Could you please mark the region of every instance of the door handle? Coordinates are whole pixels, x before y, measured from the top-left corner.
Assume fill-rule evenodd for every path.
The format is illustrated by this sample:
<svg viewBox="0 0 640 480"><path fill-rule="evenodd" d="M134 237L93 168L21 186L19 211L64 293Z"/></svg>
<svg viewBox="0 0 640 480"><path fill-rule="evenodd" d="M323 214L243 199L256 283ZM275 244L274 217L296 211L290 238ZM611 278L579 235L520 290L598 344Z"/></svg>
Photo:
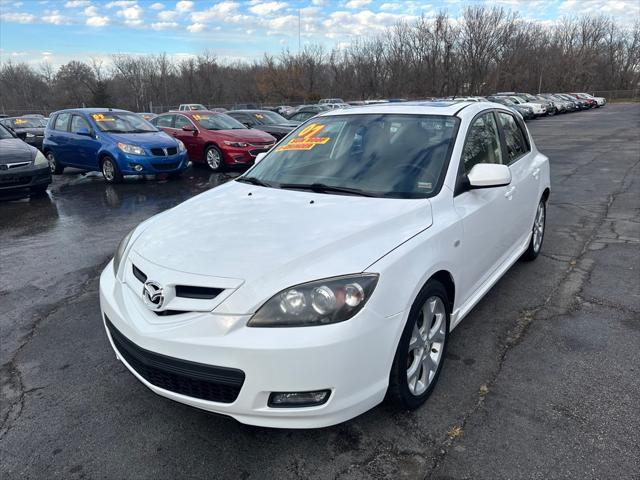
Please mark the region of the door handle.
<svg viewBox="0 0 640 480"><path fill-rule="evenodd" d="M532 174L534 178L538 179L539 177L540 172L540 168L537 168L533 170Z"/></svg>
<svg viewBox="0 0 640 480"><path fill-rule="evenodd" d="M514 191L515 193L516 187L514 186L512 186L508 188L505 193L504 196L510 200L513 196Z"/></svg>

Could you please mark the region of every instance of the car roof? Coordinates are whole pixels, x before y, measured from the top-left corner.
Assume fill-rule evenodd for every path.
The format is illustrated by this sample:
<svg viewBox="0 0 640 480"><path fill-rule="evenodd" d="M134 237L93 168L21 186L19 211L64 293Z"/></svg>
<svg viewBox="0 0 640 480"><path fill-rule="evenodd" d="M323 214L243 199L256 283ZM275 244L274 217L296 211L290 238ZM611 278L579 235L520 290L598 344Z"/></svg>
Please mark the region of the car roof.
<svg viewBox="0 0 640 480"><path fill-rule="evenodd" d="M217 112L209 110L191 110L181 111L173 110L175 111L165 112L167 114L180 114L189 116L206 114L215 115L223 115L227 113L225 112Z"/></svg>
<svg viewBox="0 0 640 480"><path fill-rule="evenodd" d="M266 112L271 113L277 113L270 110L258 109L240 109L236 110L232 110L228 112L231 113L262 113Z"/></svg>
<svg viewBox="0 0 640 480"><path fill-rule="evenodd" d="M71 112L92 113L118 112L121 113L134 113L127 110L120 109L106 108L73 108L69 109L65 109L54 112L55 114Z"/></svg>
<svg viewBox="0 0 640 480"><path fill-rule="evenodd" d="M355 106L349 109L338 109L320 113L321 116L338 115L369 114L375 114L379 113L390 114L410 114L433 115L440 115L451 116L470 105L477 105L486 104L489 102L465 101L429 101L427 102L416 101L412 102L373 104L365 106Z"/></svg>

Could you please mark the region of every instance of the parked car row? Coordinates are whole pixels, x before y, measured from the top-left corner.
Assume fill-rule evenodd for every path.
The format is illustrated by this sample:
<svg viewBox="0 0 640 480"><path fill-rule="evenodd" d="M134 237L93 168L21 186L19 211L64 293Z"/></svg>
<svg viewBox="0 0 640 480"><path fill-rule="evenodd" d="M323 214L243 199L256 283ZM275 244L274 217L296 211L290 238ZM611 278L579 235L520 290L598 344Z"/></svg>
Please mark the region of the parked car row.
<svg viewBox="0 0 640 480"><path fill-rule="evenodd" d="M161 114L147 112L133 113L128 111L108 108L84 108L61 110L52 114L48 119L41 115L0 118L3 150L0 160L0 191L15 188L29 189L33 193L41 193L51 181L51 174L60 174L68 167L101 172L108 183L120 182L125 175L144 175L165 174L172 178L179 177L192 163L202 163L213 171L219 171L228 166L252 166L259 154L266 152L303 122L330 110L353 107L339 98L327 98L314 105L303 105L291 110L287 118L271 110L248 108L227 111L209 110L201 104L181 104L179 109ZM532 94L516 92L501 92L485 97L458 97L432 100L452 102L495 102L527 120L542 116L600 107L606 105L606 99L584 93ZM359 107L400 102L404 99L370 100L359 102ZM43 162L48 162L50 175L42 175Z"/></svg>

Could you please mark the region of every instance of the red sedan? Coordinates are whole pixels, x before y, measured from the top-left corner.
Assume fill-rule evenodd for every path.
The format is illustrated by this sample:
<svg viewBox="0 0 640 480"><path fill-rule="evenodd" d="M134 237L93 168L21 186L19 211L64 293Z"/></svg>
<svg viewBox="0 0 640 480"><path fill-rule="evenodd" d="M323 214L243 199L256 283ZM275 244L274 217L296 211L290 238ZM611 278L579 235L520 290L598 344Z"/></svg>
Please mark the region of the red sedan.
<svg viewBox="0 0 640 480"><path fill-rule="evenodd" d="M153 124L167 133L182 141L185 145L190 159L195 162L205 162L212 171L219 171L228 165L252 165L256 156L260 153L268 151L275 144L275 138L268 134L259 130L249 129L236 120L225 114L209 111L181 111L162 114L152 120Z"/></svg>

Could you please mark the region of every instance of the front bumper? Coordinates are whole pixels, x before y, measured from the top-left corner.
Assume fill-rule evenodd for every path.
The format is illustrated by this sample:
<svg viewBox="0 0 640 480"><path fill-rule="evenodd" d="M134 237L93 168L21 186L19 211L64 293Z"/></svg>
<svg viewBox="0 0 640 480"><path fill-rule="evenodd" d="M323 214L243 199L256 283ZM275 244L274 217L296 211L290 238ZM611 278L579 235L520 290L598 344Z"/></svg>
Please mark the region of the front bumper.
<svg viewBox="0 0 640 480"><path fill-rule="evenodd" d="M225 315L208 312L192 312L175 316L159 316L147 309L130 287L115 278L111 262L102 273L100 283L100 300L103 319L110 342L118 357L140 382L159 395L205 410L230 416L243 423L261 426L284 428L315 428L329 426L348 420L368 410L383 400L387 389L390 366L404 313L390 317L383 317L365 308L349 321L327 326L290 328L255 328L245 327L250 315ZM146 378L131 365L118 350L107 325L106 319L129 341L141 349L173 359L242 372L244 379L236 399L230 402L211 401L159 387L152 377ZM332 391L328 401L322 405L302 408L274 408L267 406L270 392L305 392L325 389Z"/></svg>
<svg viewBox="0 0 640 480"><path fill-rule="evenodd" d="M0 169L0 192L11 191L20 189L24 189L51 184L51 174L48 165L35 167L36 166L28 166L5 170Z"/></svg>
<svg viewBox="0 0 640 480"><path fill-rule="evenodd" d="M118 152L117 157L118 166L122 174L127 175L153 175L167 173L174 173L183 171L188 168L189 162L187 152L183 152L167 156L137 155L133 155L122 152Z"/></svg>
<svg viewBox="0 0 640 480"><path fill-rule="evenodd" d="M251 145L247 147L235 147L225 146L223 152L223 158L226 164L232 165L236 164L251 165L254 163L256 156L260 153L267 152L275 144L271 144L267 145Z"/></svg>

